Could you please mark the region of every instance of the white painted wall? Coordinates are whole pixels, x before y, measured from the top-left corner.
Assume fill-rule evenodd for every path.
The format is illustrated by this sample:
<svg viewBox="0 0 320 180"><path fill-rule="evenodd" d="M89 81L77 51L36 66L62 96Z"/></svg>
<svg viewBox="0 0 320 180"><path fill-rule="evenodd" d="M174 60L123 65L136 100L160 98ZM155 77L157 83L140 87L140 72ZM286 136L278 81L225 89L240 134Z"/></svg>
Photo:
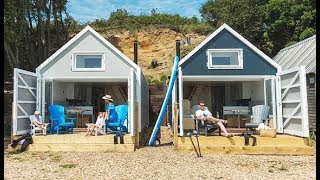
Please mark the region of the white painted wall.
<svg viewBox="0 0 320 180"><path fill-rule="evenodd" d="M249 99L251 96L251 100L256 101L264 101L264 85L262 80L260 81L242 82L242 91L243 89L242 95L243 95L242 99Z"/></svg>
<svg viewBox="0 0 320 180"><path fill-rule="evenodd" d="M57 82L53 81L53 104L59 104L64 106L67 105L66 102L66 98L70 99L74 99L74 83L70 82Z"/></svg>
<svg viewBox="0 0 320 180"><path fill-rule="evenodd" d="M264 101L264 84L263 80L259 81L255 81L251 82L251 93L252 91L251 96L252 100L257 101Z"/></svg>
<svg viewBox="0 0 320 180"><path fill-rule="evenodd" d="M229 105L232 104L232 96L230 95L231 93L231 87L229 82L226 82L225 87L225 104Z"/></svg>
<svg viewBox="0 0 320 180"><path fill-rule="evenodd" d="M92 104L92 86L87 86L89 87L85 87L87 88L86 93L86 104L89 104L87 105Z"/></svg>
<svg viewBox="0 0 320 180"><path fill-rule="evenodd" d="M252 86L251 82L242 82L242 99L249 99L251 96Z"/></svg>

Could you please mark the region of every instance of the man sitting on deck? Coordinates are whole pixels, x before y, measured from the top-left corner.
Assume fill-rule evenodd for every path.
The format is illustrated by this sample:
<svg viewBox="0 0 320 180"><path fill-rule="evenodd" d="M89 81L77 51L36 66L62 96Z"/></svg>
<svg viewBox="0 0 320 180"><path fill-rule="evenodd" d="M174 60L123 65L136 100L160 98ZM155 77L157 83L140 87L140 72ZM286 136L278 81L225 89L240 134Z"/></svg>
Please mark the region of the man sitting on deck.
<svg viewBox="0 0 320 180"><path fill-rule="evenodd" d="M212 123L214 123L219 126L223 133L224 133L225 137L233 137L233 135L228 133L224 125L225 124L227 123L227 120L220 119L213 117L210 111L206 109L205 110L205 105L203 101L200 101L199 105L200 109L196 111L196 120L203 120L208 121Z"/></svg>

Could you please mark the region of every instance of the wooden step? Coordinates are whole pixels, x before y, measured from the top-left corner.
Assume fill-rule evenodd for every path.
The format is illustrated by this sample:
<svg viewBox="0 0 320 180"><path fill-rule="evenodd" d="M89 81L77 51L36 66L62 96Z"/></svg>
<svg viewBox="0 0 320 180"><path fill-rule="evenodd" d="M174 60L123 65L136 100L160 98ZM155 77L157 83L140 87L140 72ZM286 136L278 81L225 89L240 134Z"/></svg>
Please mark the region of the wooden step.
<svg viewBox="0 0 320 180"><path fill-rule="evenodd" d="M135 148L134 144L77 144L71 143L73 144L67 143L61 143L57 144L49 143L43 143L39 144L30 144L26 149L26 151L33 152L45 152L49 151L56 152L134 152ZM7 151L12 153L21 151L21 145L17 145L14 149L9 144Z"/></svg>
<svg viewBox="0 0 320 180"><path fill-rule="evenodd" d="M73 134L53 134L45 135L33 136L33 143L28 146L26 150L29 151L61 151L84 152L131 152L135 151L135 137L132 137L128 134L124 135L124 144L120 144L120 138L118 138L118 144L114 144L114 134L101 135L97 136L85 136L86 132L76 132ZM16 152L21 149L21 145L19 145L15 148L13 148L8 144L8 152ZM17 139L18 137L14 138Z"/></svg>
<svg viewBox="0 0 320 180"><path fill-rule="evenodd" d="M253 140L251 137L249 140L249 145L247 146L244 145L245 140L243 136L236 136L228 138L221 136L199 136L197 141L196 137L192 136L192 140L195 146L198 147L198 140L201 152L205 153L222 154L272 154L303 155L315 155L315 148L309 146L309 138L304 138L287 135L282 134L275 137L276 138L266 137L261 137L258 135L254 135L257 139L256 146L252 146ZM194 148L190 139L190 137L179 137L178 140L177 150L183 152L194 152Z"/></svg>
<svg viewBox="0 0 320 180"><path fill-rule="evenodd" d="M278 147L282 146L286 147L305 146L309 146L309 142L308 138L302 138L286 135L279 135L278 134L276 138L266 137L261 137L257 135L256 134L257 142L257 146L268 146L273 147L277 146ZM223 136L200 136L198 137L199 143L200 145L204 145L209 146L214 145L221 146L243 146L245 141L244 137L242 136L236 136L229 138L227 138ZM178 140L178 145L192 145L191 141L189 137L179 137ZM197 143L197 139L193 136L192 135L192 139L194 143ZM248 143L252 144L253 139L251 138L250 138Z"/></svg>
<svg viewBox="0 0 320 180"><path fill-rule="evenodd" d="M276 146L277 147L265 146L200 146L201 153L204 154L248 154L254 155L252 154L259 155L313 155L315 154L315 150L313 147L307 146L285 147L283 145L282 147ZM194 147L192 146L182 146L178 145L177 150L180 152L184 152L195 153ZM198 148L197 145L196 148Z"/></svg>
<svg viewBox="0 0 320 180"><path fill-rule="evenodd" d="M114 134L103 135L93 136L85 136L86 133L75 133L73 134L62 134L56 135L56 134L44 136L33 136L33 140L34 144L42 144L40 143L49 144L59 144L63 143L76 144L113 144L114 142ZM128 134L123 136L124 138L124 143L127 144L134 144L134 137L132 137ZM117 140L120 141L120 139Z"/></svg>
<svg viewBox="0 0 320 180"><path fill-rule="evenodd" d="M78 144L72 143L60 143L56 144L50 143L42 143L40 144L31 144L28 150L28 151L32 152L39 151L43 152L50 151L58 152L56 151L69 152L134 152L135 150L134 144L95 144L89 143L91 144L76 143Z"/></svg>

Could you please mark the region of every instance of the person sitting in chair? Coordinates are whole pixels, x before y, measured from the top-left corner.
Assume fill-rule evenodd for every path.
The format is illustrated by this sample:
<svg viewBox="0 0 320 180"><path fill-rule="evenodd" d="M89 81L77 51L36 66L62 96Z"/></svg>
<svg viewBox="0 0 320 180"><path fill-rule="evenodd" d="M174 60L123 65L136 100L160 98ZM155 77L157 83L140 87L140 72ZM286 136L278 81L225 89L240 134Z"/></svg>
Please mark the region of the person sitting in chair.
<svg viewBox="0 0 320 180"><path fill-rule="evenodd" d="M99 112L98 115L97 119L95 124L93 124L90 126L88 126L87 131L87 132L86 136L91 135L93 135L93 132L96 127L101 128L104 124L105 126L105 122L104 115L105 117L105 112Z"/></svg>
<svg viewBox="0 0 320 180"><path fill-rule="evenodd" d="M42 116L41 116L39 111L35 111L33 116L32 114L30 117L31 121L32 119L32 124L33 124L37 127L39 127L43 129L45 128L45 124L44 126L43 121Z"/></svg>
<svg viewBox="0 0 320 180"><path fill-rule="evenodd" d="M113 104L113 100L111 96L112 95L106 95L101 98L104 99L106 104L105 119L108 121L113 121L117 119L118 119L118 115L115 109L115 105Z"/></svg>
<svg viewBox="0 0 320 180"><path fill-rule="evenodd" d="M228 133L224 125L225 124L227 123L227 120L220 119L213 117L210 111L206 109L205 110L205 105L203 101L200 101L199 106L200 109L196 111L196 119L199 120L203 120L208 121L212 123L214 123L219 126L223 133L224 133L225 137L232 137L233 135Z"/></svg>

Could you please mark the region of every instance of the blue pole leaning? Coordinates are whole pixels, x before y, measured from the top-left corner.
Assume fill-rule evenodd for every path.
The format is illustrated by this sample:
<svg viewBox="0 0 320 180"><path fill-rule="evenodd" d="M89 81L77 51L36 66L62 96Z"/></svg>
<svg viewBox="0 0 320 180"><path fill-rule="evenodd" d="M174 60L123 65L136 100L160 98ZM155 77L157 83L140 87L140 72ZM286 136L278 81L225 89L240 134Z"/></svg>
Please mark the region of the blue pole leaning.
<svg viewBox="0 0 320 180"><path fill-rule="evenodd" d="M166 109L167 105L172 93L173 87L176 77L178 73L177 73L179 58L179 56L176 56L175 59L173 68L172 73L172 75L170 79L169 84L164 101L161 108L160 113L157 120L154 128L151 135L148 146L154 146L155 144L156 138L159 132L160 127L162 123L163 119Z"/></svg>

